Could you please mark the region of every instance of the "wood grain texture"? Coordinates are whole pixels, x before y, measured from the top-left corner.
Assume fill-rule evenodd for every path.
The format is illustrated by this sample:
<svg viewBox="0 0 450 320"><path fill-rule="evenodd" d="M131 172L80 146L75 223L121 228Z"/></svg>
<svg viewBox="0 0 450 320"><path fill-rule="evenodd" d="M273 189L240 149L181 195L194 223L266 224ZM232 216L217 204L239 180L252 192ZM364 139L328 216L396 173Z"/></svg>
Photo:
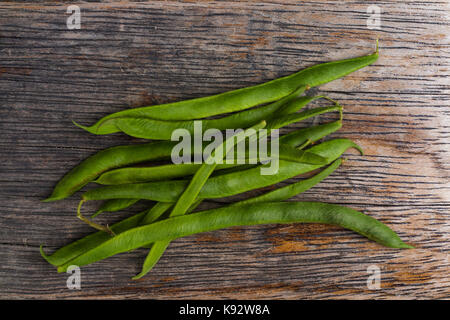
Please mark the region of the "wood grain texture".
<svg viewBox="0 0 450 320"><path fill-rule="evenodd" d="M219 2L81 3L81 30L67 30L67 4L0 2L0 168L1 172L0 245L0 298L44 298L163 298L356 299L422 299L450 297L450 173L450 133L449 38L448 3L444 1L374 1L381 9L381 30L367 29L367 1L329 2L325 1ZM418 249L403 251L386 249L350 232L334 227L319 225L264 226L228 229L175 240L151 274L138 281L129 280L138 271L145 255L142 250L120 255L82 268L82 290L66 289L67 274L59 274L40 257L38 248L43 242L49 252L89 233L91 229L74 218L78 195L57 203L41 203L64 173L90 154L109 146L141 142L123 135L93 136L73 127L71 119L87 125L107 114L127 108L209 95L262 82L291 73L316 63L358 56L373 51L377 36L380 40L381 57L376 64L321 87L319 91L339 100L345 106L344 127L332 137L348 137L360 144L367 152L363 157L350 150L345 165L319 185L299 196L297 200L323 201L351 206L385 222ZM377 265L381 270L381 290L369 290L366 285L369 265ZM104 223L129 215L129 211L100 219ZM306 123L319 123L334 116L326 115ZM231 200L223 199L203 206L210 207ZM94 210L95 204L89 204L85 209Z"/></svg>

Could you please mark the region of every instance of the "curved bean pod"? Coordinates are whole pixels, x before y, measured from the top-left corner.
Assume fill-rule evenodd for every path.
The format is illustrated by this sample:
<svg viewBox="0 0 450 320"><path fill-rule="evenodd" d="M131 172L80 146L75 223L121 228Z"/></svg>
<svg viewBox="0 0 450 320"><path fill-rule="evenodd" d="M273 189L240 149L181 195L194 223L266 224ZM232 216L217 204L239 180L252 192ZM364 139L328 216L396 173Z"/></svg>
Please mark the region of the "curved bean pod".
<svg viewBox="0 0 450 320"><path fill-rule="evenodd" d="M199 169L202 164L190 163L183 164L171 164L149 167L142 167L122 168L106 172L93 182L103 185L113 185L133 183L166 180L193 175ZM282 160L301 163L316 164L320 164L324 165L328 163L326 159L320 156L308 151L299 150L285 145L280 144L278 158ZM243 165L238 163L225 163L217 165L216 170L223 170L237 167ZM255 159L247 157L244 160L246 163L253 160L260 162L267 159ZM115 210L101 210L104 211L117 211Z"/></svg>
<svg viewBox="0 0 450 320"><path fill-rule="evenodd" d="M216 152L220 149L222 152L221 156L222 160L232 148L233 149L235 145L244 140L248 137L250 139L257 138L257 130L265 127L267 122L263 121L261 123L254 126L249 129L240 132L229 138L217 147L200 167L186 188L177 200L170 215L172 217L185 214L189 208L194 202L202 188L216 167L218 162L214 161ZM211 159L214 162L209 163ZM223 147L226 150L222 151Z"/></svg>
<svg viewBox="0 0 450 320"><path fill-rule="evenodd" d="M158 142L137 145L119 146L113 147L100 151L81 162L80 164L68 172L56 185L51 196L43 201L46 202L60 200L69 196L97 177L102 173L110 169L141 162L161 159L169 157L173 147L178 143L171 141L162 141Z"/></svg>
<svg viewBox="0 0 450 320"><path fill-rule="evenodd" d="M174 239L198 233L206 232L236 226L245 226L261 224L315 223L319 223L335 225L354 231L384 246L394 248L414 248L402 241L397 234L384 224L373 218L355 210L340 205L312 202L289 202L273 203L269 202L236 206L230 206L167 219L151 224L131 229L120 234L85 252L74 259L58 267L58 272L65 272L70 265L84 266L112 256L116 254L132 250L152 242Z"/></svg>
<svg viewBox="0 0 450 320"><path fill-rule="evenodd" d="M125 116L143 118L143 117L162 120L190 120L247 109L257 105L278 100L288 95L302 85L307 85L314 87L326 83L344 76L373 63L378 59L378 48L375 53L365 56L319 64L305 69L291 75L277 79L258 85L227 92L221 94L205 97L154 106L131 109L122 111L105 116L92 126L84 128L90 132L107 134L117 132L120 130L113 124L104 123L109 119Z"/></svg>
<svg viewBox="0 0 450 320"><path fill-rule="evenodd" d="M193 163L184 163L182 164L171 164L148 167L134 167L117 169L105 172L97 179L92 182L94 182L103 185L114 185L123 184L166 180L193 175L197 171L201 164ZM235 164L229 164L226 163L218 165L217 170L232 168L238 166Z"/></svg>
<svg viewBox="0 0 450 320"><path fill-rule="evenodd" d="M173 147L179 142L173 141L160 141L157 142L139 145L121 146L114 147L103 150L86 159L77 166L68 172L57 184L53 191L51 196L43 201L46 202L64 199L80 189L85 185L96 178L105 171L115 168L141 162L162 159L170 157ZM281 118L277 118L277 121L273 124L279 127L282 124L288 124L298 121L326 112L340 109L339 105L331 107L318 108L297 114L291 117L285 116ZM279 140L283 143L283 137Z"/></svg>
<svg viewBox="0 0 450 320"><path fill-rule="evenodd" d="M83 238L73 242L57 250L51 255L46 255L43 250L43 246L41 244L40 251L42 256L46 261L55 266L61 265L73 259L83 253L97 246L107 240L111 238L111 235L102 231L98 231ZM110 227L115 234L119 234L124 231L141 225L153 223L168 209L174 204L172 203L157 202L152 208L132 216L112 225Z"/></svg>
<svg viewBox="0 0 450 320"><path fill-rule="evenodd" d="M43 250L43 246L41 244L40 250L42 257L49 263L55 266L59 266L88 251L111 238L109 234L102 231L98 231L71 243L57 250L51 255L46 255ZM124 231L139 226L141 221L147 214L148 210L147 210L125 219L109 227L114 231L115 234L119 234Z"/></svg>
<svg viewBox="0 0 450 320"><path fill-rule="evenodd" d="M172 133L178 129L184 129L193 134L195 121L200 121L202 125L202 130L217 129L221 131L228 129L246 128L251 126L274 115L276 113L278 116L296 112L302 108L310 102L320 98L330 99L324 96L314 96L310 97L306 96L295 99L295 97L301 94L307 87L302 86L293 93L275 102L268 105L243 111L218 119L196 120L174 121L161 120L146 118L128 117L119 117L106 120L104 123L112 122L120 131L130 136L144 139L163 140L171 140ZM95 131L90 133L98 134ZM86 128L76 124L82 128Z"/></svg>
<svg viewBox="0 0 450 320"><path fill-rule="evenodd" d="M321 114L330 112L335 111L339 111L342 115L342 110L343 110L342 106L338 105L326 107L319 107L308 110L303 111L299 113L294 113L274 118L267 121L267 128L276 129L301 121L317 116Z"/></svg>
<svg viewBox="0 0 450 320"><path fill-rule="evenodd" d="M309 189L324 179L338 168L343 161L339 158L328 167L313 177L298 182L262 195L232 204L231 206L236 206L244 204L263 202L273 202L286 200ZM144 262L140 273L132 278L134 280L140 279L148 273L156 264L170 243L168 239L167 241L157 241L152 247Z"/></svg>
<svg viewBox="0 0 450 320"><path fill-rule="evenodd" d="M123 132L129 136L146 139L163 140L171 140L172 134L177 129L186 129L190 134L194 134L195 120L187 121L168 121L145 118L119 117L107 121L114 121L115 125ZM253 125L258 122L266 119L276 112L274 110L270 112L256 113L260 108L243 111L255 114L253 117L245 117L239 114L235 114L221 119L203 120L196 120L202 123L202 129L205 131L209 129L216 129L222 131L226 129L232 129L245 128ZM296 99L287 105L285 112L277 112L275 113L279 116L295 112L303 107L307 101L313 100L314 98ZM337 108L323 109L318 108L321 112L312 113L308 116L308 112L305 119L323 113L338 110ZM278 100L275 104L279 107ZM286 122L289 124L293 122Z"/></svg>
<svg viewBox="0 0 450 320"><path fill-rule="evenodd" d="M342 127L342 123L341 119L336 121L327 123L315 126L299 129L287 134L280 137L280 143L292 146L298 146L302 145L308 141L315 142L334 132L338 130Z"/></svg>
<svg viewBox="0 0 450 320"><path fill-rule="evenodd" d="M99 127L100 133L89 131L92 133L101 134L101 127L107 124L114 125L122 132L130 136L147 139L164 140L171 140L172 133L177 129L184 129L192 134L194 131L194 122L197 121L201 122L203 131L211 128L221 130L229 129L246 128L251 126L272 116L277 109L284 108L285 103L289 103L289 109L284 114L288 111L293 110L298 110L311 101L319 97L303 97L294 99L305 91L306 86L300 86L294 92L279 100L268 105L239 112L222 118L206 120L196 120L170 121L139 117L124 116L115 118L108 119ZM86 129L85 127L80 126L81 128Z"/></svg>
<svg viewBox="0 0 450 320"><path fill-rule="evenodd" d="M303 192L311 188L320 182L327 177L337 169L342 163L342 159L338 158L328 167L312 177L286 186L269 192L259 196L254 197L238 202L232 205L238 205L254 203L265 202L271 202L282 201L286 200Z"/></svg>

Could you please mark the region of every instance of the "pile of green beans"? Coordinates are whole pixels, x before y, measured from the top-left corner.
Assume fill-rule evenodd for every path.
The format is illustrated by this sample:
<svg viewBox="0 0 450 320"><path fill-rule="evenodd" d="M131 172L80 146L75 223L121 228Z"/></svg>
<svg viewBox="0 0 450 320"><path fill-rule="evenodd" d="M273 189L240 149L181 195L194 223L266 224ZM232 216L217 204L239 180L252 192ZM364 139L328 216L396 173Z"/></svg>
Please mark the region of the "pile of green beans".
<svg viewBox="0 0 450 320"><path fill-rule="evenodd" d="M91 182L98 186L82 193L76 216L98 231L61 248L50 255L46 254L41 245L41 256L63 273L71 265L84 266L120 253L140 248L149 250L141 271L134 279L140 279L154 267L172 240L189 235L231 227L273 223L319 223L336 225L356 232L389 248L413 248L401 240L393 230L375 219L355 210L334 204L311 202L285 202L290 198L308 190L337 170L343 162L342 155L348 148L355 148L363 154L362 149L351 140L340 138L315 143L342 128L343 108L335 101L323 95L313 96L303 95L308 89L339 78L375 62L378 57L378 43L376 52L366 56L319 64L285 77L254 86L207 97L154 106L132 109L110 114L91 126L75 125L91 133L101 135L121 132L133 137L162 141L108 148L86 159L70 171L61 179L45 202L59 200L69 197ZM171 141L174 130L183 129L190 133L195 133L196 121L200 122L203 129L245 129L212 149L210 156L201 163L191 163L148 165L153 161L168 161L177 142ZM243 161L219 164L215 160L220 149L221 160L240 143L265 138L255 129L268 128L267 136L274 130L332 111L340 112L339 120L295 130L279 138L279 157L274 160L270 151L266 157L258 154L254 160L247 150ZM215 209L197 212L196 208L202 202L211 199L223 198L272 185L305 173L315 173L310 177L260 195ZM129 207L141 200L156 201L152 207L112 225L101 225L91 220L101 213L118 211ZM89 220L81 214L82 204L90 200L105 200ZM301 110L309 103L317 99L325 99L332 102L330 106ZM278 171L271 175L261 175L261 170L270 165L269 161L278 161ZM206 119L208 117L232 113L217 119ZM205 142L202 148L206 151L209 146ZM134 164L147 164L138 167Z"/></svg>

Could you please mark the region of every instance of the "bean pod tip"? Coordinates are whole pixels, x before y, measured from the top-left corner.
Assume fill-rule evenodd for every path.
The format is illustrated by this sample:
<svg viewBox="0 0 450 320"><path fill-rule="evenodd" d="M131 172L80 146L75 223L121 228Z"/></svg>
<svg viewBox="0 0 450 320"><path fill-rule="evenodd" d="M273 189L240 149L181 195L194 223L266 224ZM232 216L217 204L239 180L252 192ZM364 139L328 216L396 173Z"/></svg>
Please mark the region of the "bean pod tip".
<svg viewBox="0 0 450 320"><path fill-rule="evenodd" d="M76 121L72 120L72 123L76 126L81 129L89 132L93 134L96 134L97 129L95 128L84 126L82 125L77 123Z"/></svg>

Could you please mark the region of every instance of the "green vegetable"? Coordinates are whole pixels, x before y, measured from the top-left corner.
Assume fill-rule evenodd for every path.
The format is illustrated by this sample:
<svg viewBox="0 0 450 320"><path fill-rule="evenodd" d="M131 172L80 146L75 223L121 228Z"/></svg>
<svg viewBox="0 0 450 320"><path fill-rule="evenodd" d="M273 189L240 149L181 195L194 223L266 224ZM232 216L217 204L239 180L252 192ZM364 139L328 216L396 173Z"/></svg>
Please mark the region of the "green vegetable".
<svg viewBox="0 0 450 320"><path fill-rule="evenodd" d="M238 202L235 205L263 202L269 202L284 201L309 189L320 182L328 176L338 168L342 164L342 159L338 158L340 159L335 160L331 165L316 175L308 179L302 180L298 182L272 191L262 195Z"/></svg>
<svg viewBox="0 0 450 320"><path fill-rule="evenodd" d="M95 182L104 185L111 185L155 181L168 180L188 176L194 174L201 164L191 163L186 163L182 164L172 164L148 167L134 167L122 168L108 171L102 174ZM340 129L342 125L342 121L337 121L315 126L297 130L279 138L280 146L285 145L293 147L302 145L309 141L314 142ZM217 166L216 170L224 170L234 168L240 165L232 164L228 164L224 163ZM281 153L279 158L283 159L283 153Z"/></svg>
<svg viewBox="0 0 450 320"><path fill-rule="evenodd" d="M209 199L226 197L259 188L265 187L307 172L320 168L322 166L303 163L298 163L280 160L278 173L274 175L260 175L261 166L242 171L216 176L209 179L202 190L199 195L199 199ZM165 181L124 185L117 185L101 187L87 191L82 196L82 200L101 200L125 198L134 198L145 199L164 202L175 202L189 183L186 181L175 181ZM336 139L328 141L322 143L307 150L325 158L330 163L335 160L350 147L361 148L348 139Z"/></svg>
<svg viewBox="0 0 450 320"><path fill-rule="evenodd" d="M198 233L206 232L236 226L245 226L259 224L313 223L319 223L336 225L356 232L387 247L396 248L413 248L401 240L396 233L382 223L371 217L352 209L333 204L310 202L270 202L234 206L229 206L183 216L174 217L151 224L130 229L106 241L92 249L86 251L72 260L58 267L58 272L65 272L70 265L83 266L107 258L116 254L132 250L152 242L170 240Z"/></svg>
<svg viewBox="0 0 450 320"><path fill-rule="evenodd" d="M160 105L126 110L111 114L101 119L95 124L89 127L79 126L90 132L98 134L106 134L121 131L113 122L107 122L111 119L121 117L148 118L160 120L189 120L203 118L215 115L238 111L246 109L262 104L278 100L290 94L303 85L313 87L335 80L375 62L378 58L378 49L375 53L365 56L320 64L305 69L291 75L274 80L258 85L227 92L216 95Z"/></svg>
<svg viewBox="0 0 450 320"><path fill-rule="evenodd" d="M229 138L223 143L219 145L200 167L194 175L189 184L176 202L169 217L174 217L184 215L195 201L200 191L210 176L213 172L217 165L216 157L223 159L226 155L234 146L248 137L250 139L257 139L257 130L264 127L267 124L263 121L261 124L256 125L245 131L241 131L234 136ZM154 243L144 263L143 269L141 273L134 277L134 279L138 279L147 273L157 262L164 252L167 247L170 243L170 241L159 241ZM216 153L219 149L221 153L219 157ZM225 145L225 151L222 150ZM248 131L252 129L252 133Z"/></svg>
<svg viewBox="0 0 450 320"><path fill-rule="evenodd" d="M197 133L197 121L201 122L202 130L249 128L219 145L206 143L202 147L206 153L214 146L214 150L204 163L183 164L133 168L122 168L138 163L169 158L178 142L164 141L132 146L118 146L101 151L82 162L59 181L50 197L44 201L58 200L69 196L91 181L106 185L83 193L77 212L79 218L100 231L72 243L47 256L41 246L41 254L50 263L58 267L59 272L66 271L70 265L82 266L127 251L141 247L150 249L141 271L134 279L142 277L156 264L171 241L180 237L229 227L273 223L321 223L337 225L354 231L385 246L395 248L412 248L401 240L395 232L380 222L355 210L332 204L312 202L282 202L314 186L336 170L343 161L339 158L348 148L355 147L362 153L361 147L347 139L335 139L310 147L313 143L342 127L342 107L335 101L325 96L297 97L307 89L341 77L376 61L378 57L378 50L371 55L316 65L291 75L262 84L217 95L156 106L132 109L108 115L90 127L78 126L94 134L121 132L140 138L170 140L175 129L185 129L190 133ZM228 152L236 149L239 142L266 138L275 129L331 111L340 111L340 120L299 130L279 138L279 157L275 159L269 150L268 155L254 154L247 150L243 159L233 154L235 162L222 164L211 160L222 160ZM101 226L81 215L81 205L88 200L106 200L93 217L104 211L118 211L131 205L142 199L158 201L152 208L110 226ZM216 209L189 214L205 199L221 198L272 185L295 176L318 169L327 164L331 164L314 176L258 196ZM308 103L320 97L332 101L335 105L296 112ZM266 168L277 164L278 171L265 176ZM215 120L203 118L230 112L236 112ZM269 132L251 131L265 126ZM191 176L191 180L169 180ZM259 165L245 163L267 162L271 163Z"/></svg>
<svg viewBox="0 0 450 320"><path fill-rule="evenodd" d="M137 145L119 146L113 147L100 151L94 155L86 159L77 166L68 172L57 184L51 196L43 201L46 202L64 199L80 189L85 185L97 177L102 173L110 169L147 161L163 159L169 157L173 147L178 143L171 141L162 141L158 142Z"/></svg>
<svg viewBox="0 0 450 320"><path fill-rule="evenodd" d="M179 142L169 141L158 142L139 145L123 146L112 147L101 151L85 160L66 174L57 184L51 196L43 201L46 202L64 199L75 192L107 170L141 162L163 159L170 157L173 147ZM270 128L278 128L283 125L287 125L294 122L303 120L325 112L337 110L341 110L341 106L331 106L333 107L317 108L291 116L289 115L277 118L273 123ZM170 168L173 170L185 170L182 168Z"/></svg>
<svg viewBox="0 0 450 320"><path fill-rule="evenodd" d="M268 105L232 114L223 118L207 120L184 120L172 121L160 120L142 117L134 117L126 116L114 118L105 121L102 126L106 124L114 124L121 132L134 137L159 140L170 140L174 131L178 129L184 129L193 135L194 131L194 121L200 122L203 131L213 128L219 130L245 128L253 126L255 124L273 116L275 112L279 115L282 114L276 111L287 103L291 102L287 111L300 109L308 103L317 97L294 99L306 90L306 86L301 86L297 90L285 97Z"/></svg>
<svg viewBox="0 0 450 320"><path fill-rule="evenodd" d="M286 200L309 189L324 179L335 170L338 168L342 161L341 159L337 159L327 168L318 174L312 177L282 188L273 191L263 195L255 197L233 204L234 206L251 203L281 201ZM156 264L170 243L170 241L160 241L155 243L146 258L139 274L132 278L133 280L139 279L146 275Z"/></svg>

